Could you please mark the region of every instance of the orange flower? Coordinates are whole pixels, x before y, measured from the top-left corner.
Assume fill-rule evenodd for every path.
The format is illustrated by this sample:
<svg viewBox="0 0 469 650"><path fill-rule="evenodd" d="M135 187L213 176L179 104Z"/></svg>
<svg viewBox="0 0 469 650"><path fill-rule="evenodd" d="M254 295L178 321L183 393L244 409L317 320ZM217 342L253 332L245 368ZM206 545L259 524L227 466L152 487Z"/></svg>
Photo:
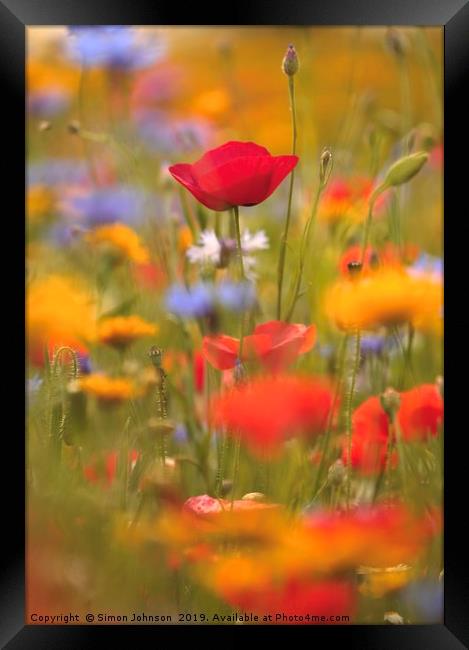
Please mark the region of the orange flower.
<svg viewBox="0 0 469 650"><path fill-rule="evenodd" d="M98 326L98 340L102 343L110 345L117 348L124 348L140 338L153 335L157 330L156 326L143 320L138 316L121 316L119 317L107 318L101 321Z"/></svg>
<svg viewBox="0 0 469 650"><path fill-rule="evenodd" d="M307 352L314 346L316 338L316 329L314 325L308 326L301 324L291 324L280 321L270 321L255 327L253 334L244 338L243 345L243 361L256 360L265 368L273 372L277 372L292 364L299 355ZM208 362L219 370L226 370L235 367L239 354L239 339L223 335L204 337L203 344L203 353Z"/></svg>
<svg viewBox="0 0 469 650"><path fill-rule="evenodd" d="M213 422L217 426L225 427L230 434L241 438L253 453L260 455L274 455L280 451L283 442L296 434L316 435L325 429L332 402L332 394L330 389L322 380L290 375L277 375L273 377L258 377L246 384L236 386L214 400L212 407Z"/></svg>
<svg viewBox="0 0 469 650"><path fill-rule="evenodd" d="M103 246L108 248L120 257L129 259L131 261L140 264L144 264L148 262L149 258L149 254L148 250L142 243L136 232L129 227L121 223L113 223L115 224L99 226L95 228L86 235L86 239L90 244Z"/></svg>
<svg viewBox="0 0 469 650"><path fill-rule="evenodd" d="M415 277L396 267L383 267L375 272L355 279L341 280L331 287L326 297L326 314L343 330L363 329L373 330L382 326L390 326L411 323L416 329L438 332L442 326L441 312L443 296L442 283L426 277Z"/></svg>
<svg viewBox="0 0 469 650"><path fill-rule="evenodd" d="M116 404L136 396L138 392L132 382L125 378L112 378L102 374L94 373L81 378L77 380L78 387L85 392L94 396L104 404Z"/></svg>
<svg viewBox="0 0 469 650"><path fill-rule="evenodd" d="M369 199L374 188L373 181L365 178L356 177L347 179L343 178L336 179L331 181L324 192L319 208L318 216L320 220L333 224L342 220L346 220L358 223L364 220L367 214ZM382 193L375 202L374 213L376 215L382 211L387 201L387 193Z"/></svg>

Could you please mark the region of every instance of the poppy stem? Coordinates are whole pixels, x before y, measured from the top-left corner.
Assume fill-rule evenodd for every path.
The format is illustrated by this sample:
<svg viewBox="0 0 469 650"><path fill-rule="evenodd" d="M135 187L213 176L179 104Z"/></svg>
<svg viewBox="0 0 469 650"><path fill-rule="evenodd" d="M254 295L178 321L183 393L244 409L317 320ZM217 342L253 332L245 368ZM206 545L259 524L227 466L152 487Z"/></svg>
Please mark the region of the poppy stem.
<svg viewBox="0 0 469 650"><path fill-rule="evenodd" d="M348 392L346 407L346 425L347 447L347 476L346 501L347 509L351 508L350 507L351 479L352 462L351 458L352 438L352 415L353 401L358 370L360 360L361 336L360 330L357 329L355 333L355 344L353 356L352 377L351 375L349 394Z"/></svg>
<svg viewBox="0 0 469 650"><path fill-rule="evenodd" d="M315 221L321 193L325 185L319 184L314 201L310 217L309 218L305 225L301 241L300 248L299 263L293 290L293 295L289 309L285 318L286 322L290 322L299 296L305 260L306 249L310 231Z"/></svg>
<svg viewBox="0 0 469 650"><path fill-rule="evenodd" d="M370 233L373 213L374 201L374 197L370 201L369 206L368 213L365 225L360 263L362 269L364 264L366 255L366 251L368 244Z"/></svg>
<svg viewBox="0 0 469 650"><path fill-rule="evenodd" d="M243 257L242 249L240 228L239 219L239 207L234 205L233 210L237 248L239 260L239 264L241 280L242 282L246 281L244 270ZM241 327L239 349L239 359L242 359L243 344L244 334L244 312L241 315Z"/></svg>
<svg viewBox="0 0 469 650"><path fill-rule="evenodd" d="M281 320L282 293L287 243L291 217L291 210L293 191L295 169L293 169L290 176L290 180L286 219L284 232L280 244L280 250L278 270L278 283L277 306L277 320ZM296 155L296 145L297 136L296 113L294 81L294 76L288 76L289 97L292 123L292 154Z"/></svg>

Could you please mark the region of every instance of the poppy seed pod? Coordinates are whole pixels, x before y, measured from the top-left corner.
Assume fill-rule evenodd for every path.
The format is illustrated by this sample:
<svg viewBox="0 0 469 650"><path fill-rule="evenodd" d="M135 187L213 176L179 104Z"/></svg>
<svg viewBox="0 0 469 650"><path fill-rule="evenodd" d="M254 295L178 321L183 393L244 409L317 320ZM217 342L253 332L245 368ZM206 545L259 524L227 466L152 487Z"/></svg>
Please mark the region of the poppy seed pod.
<svg viewBox="0 0 469 650"><path fill-rule="evenodd" d="M295 48L291 43L288 47L285 55L282 62L282 69L285 74L290 77L294 76L298 72L299 66L299 62L297 53Z"/></svg>
<svg viewBox="0 0 469 650"><path fill-rule="evenodd" d="M391 420L393 420L399 409L400 405L400 395L395 389L391 388L387 388L380 396L380 402L383 409Z"/></svg>

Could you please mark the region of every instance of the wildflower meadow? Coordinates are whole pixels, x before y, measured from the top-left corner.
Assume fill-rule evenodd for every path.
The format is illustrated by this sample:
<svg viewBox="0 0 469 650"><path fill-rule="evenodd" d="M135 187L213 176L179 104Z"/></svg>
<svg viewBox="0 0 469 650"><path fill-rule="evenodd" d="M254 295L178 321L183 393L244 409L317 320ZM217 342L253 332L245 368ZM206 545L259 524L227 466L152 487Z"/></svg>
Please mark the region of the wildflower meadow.
<svg viewBox="0 0 469 650"><path fill-rule="evenodd" d="M443 479L442 36L441 28L171 27L28 27L27 94L27 240L26 245L27 393L27 618L30 623L221 625L238 624L415 624L443 622L442 500Z"/></svg>

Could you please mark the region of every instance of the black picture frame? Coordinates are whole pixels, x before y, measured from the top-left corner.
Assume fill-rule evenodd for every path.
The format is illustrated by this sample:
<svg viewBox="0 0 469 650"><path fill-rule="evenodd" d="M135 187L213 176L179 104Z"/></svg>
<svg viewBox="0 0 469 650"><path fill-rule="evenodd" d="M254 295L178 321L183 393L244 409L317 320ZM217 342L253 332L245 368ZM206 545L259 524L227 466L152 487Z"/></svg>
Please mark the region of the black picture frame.
<svg viewBox="0 0 469 650"><path fill-rule="evenodd" d="M238 1L230 5L203 7L198 3L183 5L142 0L0 0L0 65L5 115L2 123L4 138L11 137L11 145L3 150L3 177L7 178L4 190L9 197L8 249L21 251L3 270L4 298L9 313L24 314L24 259L21 255L25 232L22 217L24 213L25 87L25 28L36 25L93 24L173 25L184 21L185 25L299 24L320 25L436 25L444 27L445 59L445 178L444 183L445 205L445 426L447 433L445 451L445 534L444 625L308 626L300 630L312 646L321 647L327 643L373 650L417 648L447 650L469 647L469 589L466 536L464 532L467 486L467 457L462 450L462 438L467 436L464 424L467 384L456 371L465 365L464 351L468 328L467 317L461 317L460 306L466 294L460 294L460 283L466 281L468 269L461 267L467 256L464 233L467 210L467 155L469 151L467 129L468 106L463 101L466 79L469 75L469 0L313 0ZM149 626L40 626L24 624L24 546L25 542L24 499L25 444L17 418L14 427L4 425L4 463L10 470L3 493L3 569L1 580L0 642L7 650L82 648L110 642L113 635L117 647L132 644L143 647L143 636L161 635L162 629ZM10 325L4 351L12 356L2 367L8 371L7 399L24 384L23 368L17 360L24 341L24 321L17 326ZM264 627L211 627L210 635L215 643L222 629L234 644L240 635L263 633ZM448 319L453 301L458 313ZM300 633L299 628L289 628L288 635ZM198 633L190 626L191 643ZM184 628L170 629L171 634Z"/></svg>

